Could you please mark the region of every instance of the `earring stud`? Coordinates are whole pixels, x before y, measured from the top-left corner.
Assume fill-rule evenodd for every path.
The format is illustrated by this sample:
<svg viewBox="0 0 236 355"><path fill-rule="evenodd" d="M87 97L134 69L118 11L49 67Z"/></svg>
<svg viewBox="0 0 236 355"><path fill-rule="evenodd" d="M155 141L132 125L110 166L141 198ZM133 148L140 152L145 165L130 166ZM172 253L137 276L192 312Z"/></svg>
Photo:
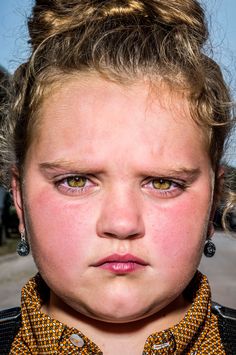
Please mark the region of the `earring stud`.
<svg viewBox="0 0 236 355"><path fill-rule="evenodd" d="M28 241L26 239L25 235L25 231L22 231L20 237L21 239L17 247L17 252L19 256L26 256L28 255L30 251L30 247Z"/></svg>
<svg viewBox="0 0 236 355"><path fill-rule="evenodd" d="M211 240L207 240L205 243L204 250L204 255L207 257L213 257L216 251L216 249L215 245Z"/></svg>

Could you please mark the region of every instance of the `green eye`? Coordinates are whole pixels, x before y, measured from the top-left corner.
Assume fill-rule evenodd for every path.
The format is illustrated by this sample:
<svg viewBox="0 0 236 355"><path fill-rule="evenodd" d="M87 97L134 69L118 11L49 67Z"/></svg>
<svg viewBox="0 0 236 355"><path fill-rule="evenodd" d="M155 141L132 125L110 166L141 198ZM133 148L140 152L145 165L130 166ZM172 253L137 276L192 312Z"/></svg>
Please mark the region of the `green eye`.
<svg viewBox="0 0 236 355"><path fill-rule="evenodd" d="M171 181L167 180L159 179L155 179L157 180L153 180L153 186L155 189L162 190L168 190L170 189L172 184Z"/></svg>
<svg viewBox="0 0 236 355"><path fill-rule="evenodd" d="M87 179L85 177L79 176L71 176L73 177L69 177L66 179L67 181L68 186L74 188L82 188L86 185Z"/></svg>

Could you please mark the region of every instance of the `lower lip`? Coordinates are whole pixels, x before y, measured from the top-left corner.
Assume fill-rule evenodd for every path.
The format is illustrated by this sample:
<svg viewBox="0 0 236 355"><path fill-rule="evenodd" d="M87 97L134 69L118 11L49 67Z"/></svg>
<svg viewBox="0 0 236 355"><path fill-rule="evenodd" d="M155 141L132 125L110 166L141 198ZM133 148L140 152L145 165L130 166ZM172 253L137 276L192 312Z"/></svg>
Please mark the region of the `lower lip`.
<svg viewBox="0 0 236 355"><path fill-rule="evenodd" d="M141 269L145 268L145 265L139 264L135 262L131 262L108 262L103 264L98 267L105 270L107 270L116 274L125 274L137 271Z"/></svg>

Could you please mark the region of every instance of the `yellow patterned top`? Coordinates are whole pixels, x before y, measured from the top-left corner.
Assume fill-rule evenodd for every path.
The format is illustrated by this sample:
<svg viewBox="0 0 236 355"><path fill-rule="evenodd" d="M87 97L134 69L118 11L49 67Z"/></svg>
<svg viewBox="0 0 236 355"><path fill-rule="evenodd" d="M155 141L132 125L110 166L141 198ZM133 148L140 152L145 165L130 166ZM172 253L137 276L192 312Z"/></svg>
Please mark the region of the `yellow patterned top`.
<svg viewBox="0 0 236 355"><path fill-rule="evenodd" d="M36 355L42 354L87 355L102 355L102 351L89 339L77 329L69 327L41 312L41 306L49 291L41 278L38 274L28 282L22 290L22 325L11 347L10 355L24 354L25 355L31 354ZM186 291L186 296L191 297L193 301L191 307L183 319L178 324L171 328L160 332L151 334L147 339L144 345L143 355L171 354L200 355L225 355L218 330L217 317L211 311L210 289L208 283L207 278L198 271Z"/></svg>

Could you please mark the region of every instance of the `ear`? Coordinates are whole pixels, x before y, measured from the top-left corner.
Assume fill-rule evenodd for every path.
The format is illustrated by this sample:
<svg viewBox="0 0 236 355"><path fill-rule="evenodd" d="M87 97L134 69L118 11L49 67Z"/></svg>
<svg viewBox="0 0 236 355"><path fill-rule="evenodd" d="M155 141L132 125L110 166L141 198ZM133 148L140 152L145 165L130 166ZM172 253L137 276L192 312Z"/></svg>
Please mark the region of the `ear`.
<svg viewBox="0 0 236 355"><path fill-rule="evenodd" d="M220 166L219 166L216 172L215 177L214 195L214 197L213 201L216 209L217 205L220 200L221 199L224 185L225 177L225 173L226 167L222 165Z"/></svg>
<svg viewBox="0 0 236 355"><path fill-rule="evenodd" d="M211 238L214 233L214 227L213 222L215 213L219 202L221 198L224 184L225 167L222 165L223 166L219 166L215 174L214 191L214 193L212 205L209 222L208 231L208 237Z"/></svg>
<svg viewBox="0 0 236 355"><path fill-rule="evenodd" d="M25 230L24 215L23 203L22 196L22 190L19 175L18 170L14 168L12 172L11 186L12 190L13 199L16 210L18 216L19 222L19 226L18 228L20 233L24 231Z"/></svg>

